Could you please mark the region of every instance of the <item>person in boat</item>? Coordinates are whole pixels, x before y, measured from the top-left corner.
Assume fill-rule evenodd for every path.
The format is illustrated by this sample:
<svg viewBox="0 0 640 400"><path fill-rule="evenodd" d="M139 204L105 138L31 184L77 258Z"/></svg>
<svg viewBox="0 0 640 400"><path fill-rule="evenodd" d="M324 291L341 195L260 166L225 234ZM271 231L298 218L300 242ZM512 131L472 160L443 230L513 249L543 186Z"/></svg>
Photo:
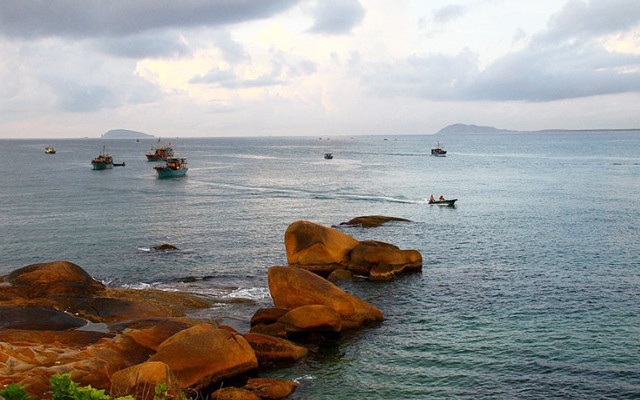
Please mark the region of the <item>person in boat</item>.
<svg viewBox="0 0 640 400"><path fill-rule="evenodd" d="M435 202L435 198L433 194L431 194L429 201L431 203Z"/></svg>
<svg viewBox="0 0 640 400"><path fill-rule="evenodd" d="M445 197L444 199L443 195L441 195L438 200L441 201L445 201Z"/></svg>

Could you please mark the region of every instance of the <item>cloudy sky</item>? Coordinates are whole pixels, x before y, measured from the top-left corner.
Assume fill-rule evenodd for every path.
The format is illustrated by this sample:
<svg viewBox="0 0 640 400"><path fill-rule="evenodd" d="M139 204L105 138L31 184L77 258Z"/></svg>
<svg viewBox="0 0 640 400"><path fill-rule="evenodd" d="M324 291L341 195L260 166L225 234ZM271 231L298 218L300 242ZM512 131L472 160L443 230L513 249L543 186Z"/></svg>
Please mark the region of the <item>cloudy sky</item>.
<svg viewBox="0 0 640 400"><path fill-rule="evenodd" d="M624 128L640 128L640 0L194 0L0 0L0 138L65 137L97 137L110 129L125 128L163 136L430 134L452 123L487 125L513 130Z"/></svg>

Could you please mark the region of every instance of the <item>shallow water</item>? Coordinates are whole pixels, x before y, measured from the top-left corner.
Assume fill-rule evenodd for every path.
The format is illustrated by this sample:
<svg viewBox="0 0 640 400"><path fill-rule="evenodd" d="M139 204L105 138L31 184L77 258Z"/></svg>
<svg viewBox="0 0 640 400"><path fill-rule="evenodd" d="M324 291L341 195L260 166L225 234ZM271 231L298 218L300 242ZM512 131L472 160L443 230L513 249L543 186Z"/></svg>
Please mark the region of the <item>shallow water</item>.
<svg viewBox="0 0 640 400"><path fill-rule="evenodd" d="M158 181L144 155L154 141L106 140L115 162L126 161L126 166L104 171L91 171L90 160L103 148L101 140L0 140L0 274L33 263L63 259L75 262L109 285L189 290L211 296L217 305L200 313L246 331L252 313L270 304L265 269L287 262L282 238L288 224L300 218L331 226L361 215L388 215L411 219L411 223L392 223L379 228L339 228L359 240L374 239L421 251L425 270L390 282L341 282L344 289L380 307L386 318L382 324L346 335L334 345L323 347L292 367L262 373L297 380L302 384L293 397L298 399L443 398L640 398L640 238L640 133L589 132L580 134L518 134L382 137L173 139L177 154L189 158L190 170L185 178ZM456 208L426 205L429 194L459 199ZM449 152L445 159L427 155L437 139ZM180 247L179 252L149 252L150 247L167 242ZM43 148L52 143L58 154L45 156ZM334 160L324 160L325 152L333 152Z"/></svg>

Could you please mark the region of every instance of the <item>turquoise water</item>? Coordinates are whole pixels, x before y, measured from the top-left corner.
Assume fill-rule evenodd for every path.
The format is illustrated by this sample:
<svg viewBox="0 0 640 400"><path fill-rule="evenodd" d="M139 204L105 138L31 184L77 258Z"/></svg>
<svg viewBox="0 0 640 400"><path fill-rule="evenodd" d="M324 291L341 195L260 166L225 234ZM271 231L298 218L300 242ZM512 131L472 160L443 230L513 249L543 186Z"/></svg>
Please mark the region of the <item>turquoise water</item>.
<svg viewBox="0 0 640 400"><path fill-rule="evenodd" d="M300 384L294 399L406 399L461 398L469 399L640 398L640 133L588 132L577 134L486 134L480 135L359 137L174 139L175 154L189 158L190 170L185 178L159 180L144 155L154 141L110 140L105 142L116 163L126 161L126 167L93 172L89 161L102 150L101 140L0 140L0 274L32 263L62 259L71 260L111 286L154 287L194 291L214 298L215 307L198 313L246 331L254 310L270 305L265 269L286 262L282 235L289 223L302 218L330 226L357 216L378 214L408 218L412 223L395 223L374 229L340 228L358 240L377 239L422 252L425 270L390 282L352 282L339 284L346 290L378 306L386 316L383 324L345 335L337 344L318 348L311 356L286 369L263 371L263 375L296 379ZM459 199L455 209L426 205L429 194ZM153 253L148 248L166 242L179 246L181 252ZM437 139L450 152L445 159L427 155ZM58 154L44 155L43 148L52 143ZM324 160L325 152L333 152L334 160Z"/></svg>

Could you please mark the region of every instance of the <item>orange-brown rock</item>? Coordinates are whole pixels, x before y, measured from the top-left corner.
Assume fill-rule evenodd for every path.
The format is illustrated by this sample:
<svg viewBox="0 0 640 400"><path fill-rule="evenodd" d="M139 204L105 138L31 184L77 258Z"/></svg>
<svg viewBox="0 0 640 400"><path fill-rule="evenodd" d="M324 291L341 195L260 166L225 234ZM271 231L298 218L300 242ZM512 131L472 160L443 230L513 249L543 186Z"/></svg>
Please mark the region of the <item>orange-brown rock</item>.
<svg viewBox="0 0 640 400"><path fill-rule="evenodd" d="M157 351L160 344L175 334L194 325L193 324L189 324L181 320L175 319L166 319L148 328L131 330L126 331L123 335L129 337L142 346Z"/></svg>
<svg viewBox="0 0 640 400"><path fill-rule="evenodd" d="M276 322L277 320L289 311L289 310L274 308L263 308L255 312L250 322L250 327L259 324L268 324Z"/></svg>
<svg viewBox="0 0 640 400"><path fill-rule="evenodd" d="M121 396L132 395L136 400L145 399L152 400L156 396L155 387L160 384L166 384L166 393L164 397L178 399L181 392L179 386L167 365L161 362L149 361L115 372L111 378L112 383L110 393L113 396Z"/></svg>
<svg viewBox="0 0 640 400"><path fill-rule="evenodd" d="M298 345L288 340L258 333L248 333L243 336L253 349L260 364L273 364L293 362L305 356L309 352L306 348Z"/></svg>
<svg viewBox="0 0 640 400"><path fill-rule="evenodd" d="M395 246L387 243L374 241L368 241L360 243L351 250L349 254L349 260L347 268L356 274L368 276L372 279L377 280L387 280L392 279L397 274L407 271L419 271L422 267L422 258L420 253L415 250L400 250Z"/></svg>
<svg viewBox="0 0 640 400"><path fill-rule="evenodd" d="M396 245L375 241L365 241L361 242L337 230L329 228L307 221L296 221L290 225L285 233L285 243L288 264L308 270L322 276L328 276L336 270L347 269L358 275L369 277L378 280L387 280L402 272L420 270L422 266L422 258L419 252L415 250L400 250ZM370 216L360 220L359 224L371 223L389 220L399 220L392 217ZM370 275L373 268L376 273Z"/></svg>
<svg viewBox="0 0 640 400"><path fill-rule="evenodd" d="M96 342L110 334L103 332L71 330L63 331L40 331L20 330L8 329L6 330L0 330L0 342L4 342L19 345L33 346L39 344L45 344L69 347L85 347Z"/></svg>
<svg viewBox="0 0 640 400"><path fill-rule="evenodd" d="M290 395L298 387L297 383L292 381L283 379L261 378L253 378L248 380L244 388L251 391L263 399L275 400L284 398Z"/></svg>
<svg viewBox="0 0 640 400"><path fill-rule="evenodd" d="M345 269L339 268L341 269L336 269L330 273L327 279L330 281L348 280L352 280L354 275L352 271Z"/></svg>
<svg viewBox="0 0 640 400"><path fill-rule="evenodd" d="M278 322L283 323L288 334L289 333L314 332L340 332L342 328L342 321L340 315L333 309L327 306L314 304L298 307L290 311L277 320Z"/></svg>
<svg viewBox="0 0 640 400"><path fill-rule="evenodd" d="M365 216L357 217L352 219L347 222L340 223L340 225L352 226L369 227L378 227L386 223L391 222L410 222L412 221L403 218L375 215L373 216Z"/></svg>
<svg viewBox="0 0 640 400"><path fill-rule="evenodd" d="M345 259L348 252L359 243L357 240L339 231L307 221L297 221L289 225L285 233L285 244L288 264L295 264L309 265L320 264L341 264L345 263Z"/></svg>
<svg viewBox="0 0 640 400"><path fill-rule="evenodd" d="M313 273L300 268L292 267L282 267L276 266L268 269L268 279L270 291L274 304L278 308L293 309L307 305L324 305L331 308L340 315L343 328L356 328L368 322L382 321L383 317L381 311L374 306L358 298L347 293L329 281Z"/></svg>
<svg viewBox="0 0 640 400"><path fill-rule="evenodd" d="M233 387L224 387L213 392L210 396L210 400L262 400L259 396L250 391L246 389Z"/></svg>
<svg viewBox="0 0 640 400"><path fill-rule="evenodd" d="M181 388L191 387L195 389L201 389L221 380L243 374L257 368L258 364L254 351L244 338L238 334L234 334L226 330L218 329L208 324L200 324L179 332L163 342L158 348L157 353L150 357L150 361L160 361L166 363L179 381Z"/></svg>
<svg viewBox="0 0 640 400"><path fill-rule="evenodd" d="M26 298L43 297L59 294L70 295L82 295L95 294L105 289L104 285L91 277L89 274L76 264L66 261L56 261L52 262L35 264L24 267L14 271L0 278L0 282L10 283L10 287L3 287L4 290L8 290L12 287L16 289L19 295Z"/></svg>

